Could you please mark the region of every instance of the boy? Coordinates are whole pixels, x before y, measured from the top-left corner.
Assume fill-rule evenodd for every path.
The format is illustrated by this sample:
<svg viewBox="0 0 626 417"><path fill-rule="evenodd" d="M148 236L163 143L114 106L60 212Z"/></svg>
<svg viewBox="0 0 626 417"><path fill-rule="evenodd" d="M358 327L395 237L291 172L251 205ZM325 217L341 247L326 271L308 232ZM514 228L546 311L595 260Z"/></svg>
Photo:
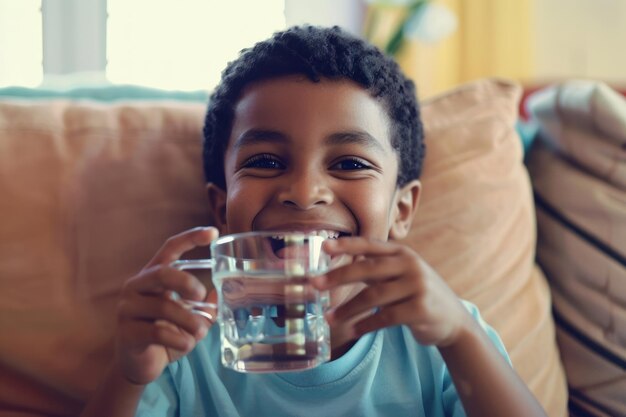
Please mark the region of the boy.
<svg viewBox="0 0 626 417"><path fill-rule="evenodd" d="M543 416L542 409L509 365L499 338L480 318L474 306L462 303L431 268L412 249L394 241L407 235L417 206L420 190L418 179L424 152L415 88L401 73L396 63L372 46L335 28L293 27L246 51L223 72L221 84L211 98L205 122L204 162L211 207L221 234L258 230L333 230L341 237L324 243L330 255L350 254L355 261L314 279L314 286L331 292L331 309L327 315L331 329L332 361L307 371L279 374L240 374L223 368L219 361L219 329L168 297L173 290L188 299L216 298L193 277L168 265L192 248L209 244L218 234L215 228L198 228L170 238L148 265L125 285L119 307L116 354L109 374L84 412L83 416L189 416L290 416L301 415L350 416Z"/></svg>

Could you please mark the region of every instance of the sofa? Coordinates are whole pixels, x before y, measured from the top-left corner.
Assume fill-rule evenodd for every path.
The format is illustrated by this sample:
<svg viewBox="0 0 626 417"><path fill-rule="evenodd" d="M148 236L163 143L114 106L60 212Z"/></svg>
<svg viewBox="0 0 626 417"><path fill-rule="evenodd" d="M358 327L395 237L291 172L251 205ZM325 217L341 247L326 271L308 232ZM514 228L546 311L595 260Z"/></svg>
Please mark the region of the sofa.
<svg viewBox="0 0 626 417"><path fill-rule="evenodd" d="M117 298L123 282L139 270L168 236L193 227L212 224L201 167L201 131L207 97L178 95L98 91L40 95L30 90L0 90L0 417L77 416L108 365L111 356ZM583 270L585 257L574 244L563 244L562 231L543 220L551 213L535 203L533 190L557 210L563 208L549 196L561 193L559 174L547 174L553 157L577 167L566 155L567 145L555 146L554 137L564 130L554 126L565 116L561 108L546 119L550 101L544 99L531 118L534 129L520 130L519 105L523 88L507 79L479 79L422 102L427 151L422 180L424 188L418 213L406 241L435 268L459 296L478 305L484 317L500 334L516 369L550 415L625 415L626 401L617 393L624 383L624 319L625 282L623 258L604 259L604 280L594 285L600 297L593 306L560 289L573 273L570 258ZM612 239L607 244L623 257L626 249L623 218L626 211L622 182L606 182L619 191L612 207L613 223L601 225ZM624 174L624 130L617 124L609 141L622 157L610 171ZM590 338L605 350L585 352L589 345L578 346L565 327L592 332ZM563 201L585 228L587 216L600 223L589 206L576 206L573 198ZM584 126L592 131L597 127L591 121ZM567 319L573 308L578 319ZM615 331L602 333L602 324ZM539 132L523 139L525 131ZM567 189L576 195L574 182Z"/></svg>

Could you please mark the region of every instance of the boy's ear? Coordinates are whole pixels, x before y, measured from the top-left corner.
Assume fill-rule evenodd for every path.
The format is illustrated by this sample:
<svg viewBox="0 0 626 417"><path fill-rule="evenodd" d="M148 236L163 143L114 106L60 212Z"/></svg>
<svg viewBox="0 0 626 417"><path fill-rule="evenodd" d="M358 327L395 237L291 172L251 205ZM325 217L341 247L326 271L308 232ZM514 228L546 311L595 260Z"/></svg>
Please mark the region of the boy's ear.
<svg viewBox="0 0 626 417"><path fill-rule="evenodd" d="M419 180L414 180L397 190L395 198L395 205L392 216L389 234L389 238L395 240L404 238L408 233L412 224L418 205L421 192L421 184Z"/></svg>
<svg viewBox="0 0 626 417"><path fill-rule="evenodd" d="M207 183L206 187L209 203L209 207L212 213L213 217L214 226L218 228L221 233L226 233L227 220L226 215L226 191L220 187L213 183Z"/></svg>

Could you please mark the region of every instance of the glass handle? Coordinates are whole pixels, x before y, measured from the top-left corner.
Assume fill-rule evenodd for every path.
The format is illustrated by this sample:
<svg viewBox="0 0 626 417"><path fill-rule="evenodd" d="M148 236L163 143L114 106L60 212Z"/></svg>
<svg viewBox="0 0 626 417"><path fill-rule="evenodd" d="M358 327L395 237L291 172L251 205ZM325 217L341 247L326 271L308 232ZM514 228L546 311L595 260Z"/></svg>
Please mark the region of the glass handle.
<svg viewBox="0 0 626 417"><path fill-rule="evenodd" d="M187 300L181 298L178 293L173 292L172 297L175 301L179 301L186 307L192 310L193 313L198 314L206 318L211 322L215 322L215 314L207 311L207 309L217 311L218 307L217 304L208 302ZM195 260L178 260L171 263L170 266L179 270L194 269L211 269L214 267L215 263L213 259L199 259Z"/></svg>
<svg viewBox="0 0 626 417"><path fill-rule="evenodd" d="M213 303L203 302L205 303L196 302L182 301L188 307L189 307L192 313L202 316L208 320L212 323L216 323L216 314L204 310L209 309L216 311L218 310L218 306ZM195 305L200 304L202 305Z"/></svg>
<svg viewBox="0 0 626 417"><path fill-rule="evenodd" d="M216 262L212 259L199 259L195 260L178 260L171 263L170 266L180 270L191 269L212 269Z"/></svg>

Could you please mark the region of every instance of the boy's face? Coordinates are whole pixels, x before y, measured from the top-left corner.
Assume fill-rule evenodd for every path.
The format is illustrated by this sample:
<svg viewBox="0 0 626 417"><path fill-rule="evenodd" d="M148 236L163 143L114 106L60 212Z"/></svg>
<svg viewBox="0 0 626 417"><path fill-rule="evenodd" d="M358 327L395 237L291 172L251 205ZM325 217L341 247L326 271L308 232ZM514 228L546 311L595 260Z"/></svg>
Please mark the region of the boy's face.
<svg viewBox="0 0 626 417"><path fill-rule="evenodd" d="M403 237L409 228L417 202L420 182L414 181L399 190L396 185L398 169L398 157L391 145L389 120L385 109L361 87L349 81L323 80L317 84L294 75L256 83L246 89L236 106L232 130L224 158L226 192L211 184L208 188L211 202L223 234L260 230L329 230L338 232L342 236L361 236L383 240Z"/></svg>

